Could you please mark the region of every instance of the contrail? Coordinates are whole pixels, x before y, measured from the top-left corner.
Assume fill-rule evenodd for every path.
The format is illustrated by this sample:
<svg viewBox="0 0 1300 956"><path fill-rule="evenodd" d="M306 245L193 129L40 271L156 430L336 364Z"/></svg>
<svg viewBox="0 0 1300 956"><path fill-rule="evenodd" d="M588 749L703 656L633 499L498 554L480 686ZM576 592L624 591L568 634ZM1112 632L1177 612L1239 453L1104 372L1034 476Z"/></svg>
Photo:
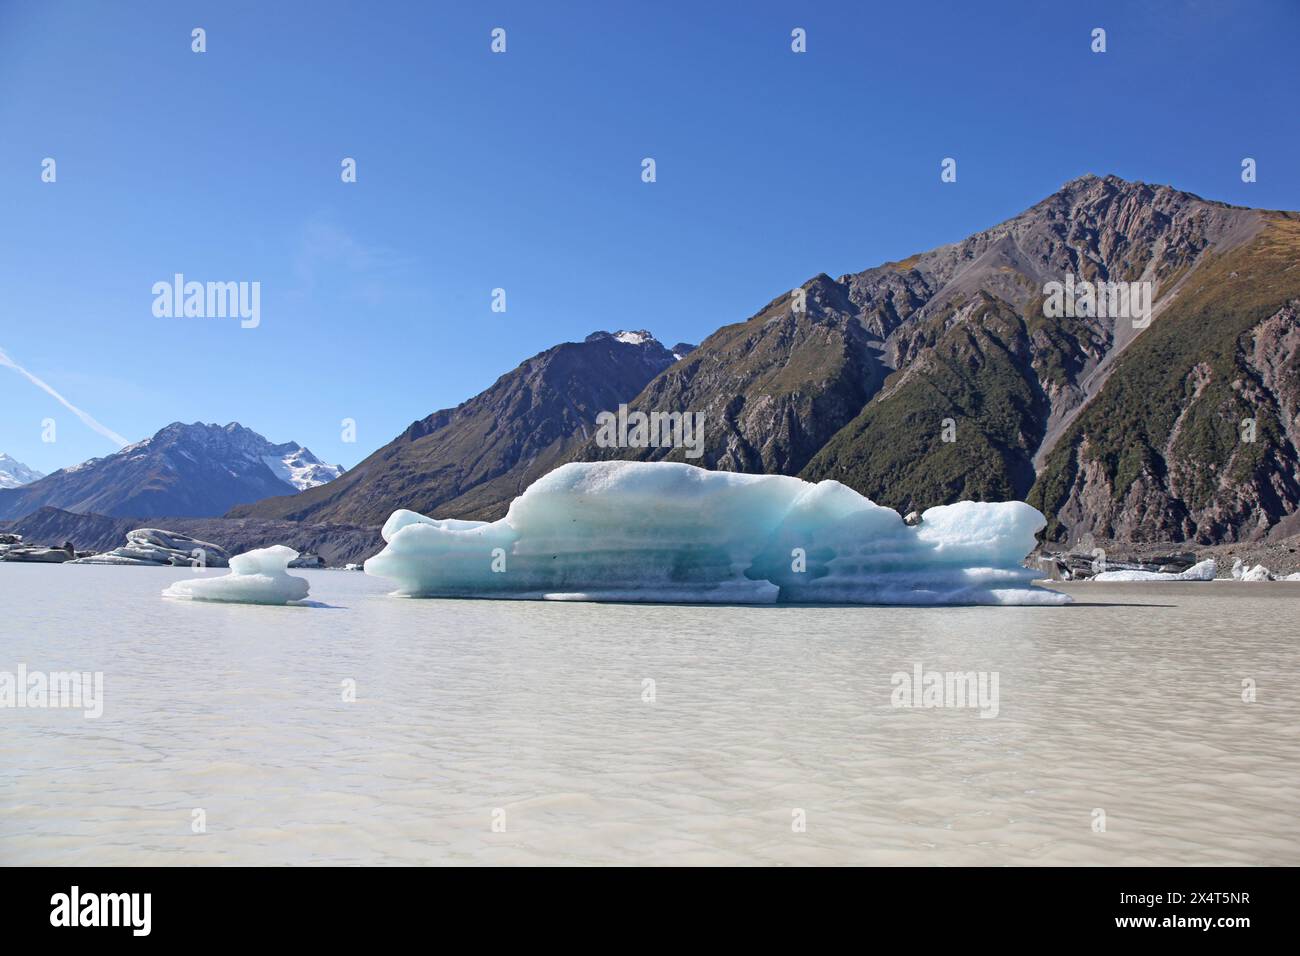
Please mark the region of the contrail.
<svg viewBox="0 0 1300 956"><path fill-rule="evenodd" d="M85 424L97 433L123 447L129 444L128 440L100 423L87 413L72 404L48 384L12 360L3 349L0 349L0 366L6 366L13 369L55 399L72 412Z"/></svg>

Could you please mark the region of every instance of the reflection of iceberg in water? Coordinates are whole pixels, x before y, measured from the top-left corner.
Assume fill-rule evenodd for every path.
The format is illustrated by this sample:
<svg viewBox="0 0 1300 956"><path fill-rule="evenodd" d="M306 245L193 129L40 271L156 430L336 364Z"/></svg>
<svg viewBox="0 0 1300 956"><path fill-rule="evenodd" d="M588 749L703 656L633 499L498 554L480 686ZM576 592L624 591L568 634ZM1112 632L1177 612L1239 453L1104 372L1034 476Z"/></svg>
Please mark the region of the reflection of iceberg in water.
<svg viewBox="0 0 1300 956"><path fill-rule="evenodd" d="M960 503L926 510L918 527L907 526L895 511L878 506L836 481L811 484L794 477L713 472L679 463L568 463L538 480L511 504L508 514L494 523L432 519L407 511L396 511L382 529L387 548L366 562L365 572L395 580L402 595L530 599L702 603L1065 604L1069 596L1030 585L1036 574L1020 565L1044 523L1042 515L1024 502Z"/></svg>
<svg viewBox="0 0 1300 956"><path fill-rule="evenodd" d="M253 550L230 558L231 574L209 579L184 579L174 583L162 592L165 597L182 598L205 601L262 604L284 604L306 598L309 592L309 584L306 579L288 574L286 570L290 562L298 557L298 552L285 546L277 545L271 547Z"/></svg>

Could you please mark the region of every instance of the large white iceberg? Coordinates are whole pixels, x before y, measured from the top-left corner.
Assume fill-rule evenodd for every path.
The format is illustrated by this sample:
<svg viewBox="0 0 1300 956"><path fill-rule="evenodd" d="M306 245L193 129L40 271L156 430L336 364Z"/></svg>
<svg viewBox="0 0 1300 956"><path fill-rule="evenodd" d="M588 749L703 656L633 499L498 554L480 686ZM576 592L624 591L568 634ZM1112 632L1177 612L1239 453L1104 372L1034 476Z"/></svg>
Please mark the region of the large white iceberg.
<svg viewBox="0 0 1300 956"><path fill-rule="evenodd" d="M178 580L162 592L165 597L207 601L280 605L307 598L310 583L304 578L289 575L286 570L290 562L298 557L298 552L286 546L277 545L244 553L229 559L231 574L209 579L198 578Z"/></svg>
<svg viewBox="0 0 1300 956"><path fill-rule="evenodd" d="M1215 559L1206 559L1179 573L1129 570L1104 571L1093 576L1090 580L1101 582L1175 581L1214 581L1217 574L1217 565Z"/></svg>
<svg viewBox="0 0 1300 956"><path fill-rule="evenodd" d="M715 472L680 463L614 462L565 464L529 486L498 522L436 520L403 509L393 513L381 532L388 546L365 563L365 572L397 581L399 594L408 596L694 603L1037 604L1068 604L1069 596L1031 585L1036 573L1020 565L1045 523L1040 512L1022 502L952 504L927 510L916 528L837 481L812 484L793 477Z"/></svg>

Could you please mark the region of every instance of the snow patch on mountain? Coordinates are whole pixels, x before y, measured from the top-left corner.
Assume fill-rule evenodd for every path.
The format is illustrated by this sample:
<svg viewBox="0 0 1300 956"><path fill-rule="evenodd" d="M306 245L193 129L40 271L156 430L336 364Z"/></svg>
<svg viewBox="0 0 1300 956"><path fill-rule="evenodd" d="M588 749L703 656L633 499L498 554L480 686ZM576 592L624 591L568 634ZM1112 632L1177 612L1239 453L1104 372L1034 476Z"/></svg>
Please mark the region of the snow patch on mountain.
<svg viewBox="0 0 1300 956"><path fill-rule="evenodd" d="M276 476L300 491L321 485L338 478L344 471L342 466L322 462L307 449L290 442L293 448L281 456L271 455L264 455L260 458Z"/></svg>
<svg viewBox="0 0 1300 956"><path fill-rule="evenodd" d="M45 476L41 473L18 461L5 453L0 453L0 488L15 488L37 480Z"/></svg>
<svg viewBox="0 0 1300 956"><path fill-rule="evenodd" d="M655 341L654 336L645 330L631 331L621 330L613 333L613 337L617 340L626 344L641 345L651 341Z"/></svg>

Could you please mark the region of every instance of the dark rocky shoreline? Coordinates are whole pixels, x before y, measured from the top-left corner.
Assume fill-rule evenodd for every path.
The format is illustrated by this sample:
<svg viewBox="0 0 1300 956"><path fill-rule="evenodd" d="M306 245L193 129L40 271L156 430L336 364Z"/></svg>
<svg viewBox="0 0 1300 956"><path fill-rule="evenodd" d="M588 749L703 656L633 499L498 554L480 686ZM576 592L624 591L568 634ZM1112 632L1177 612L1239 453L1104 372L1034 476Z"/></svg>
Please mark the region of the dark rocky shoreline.
<svg viewBox="0 0 1300 956"><path fill-rule="evenodd" d="M50 554L47 560L60 561L108 552L123 547L129 532L143 528L156 528L214 544L229 555L277 544L287 545L303 555L317 555L325 567L343 567L351 563L360 563L383 548L379 527L338 524L314 524L272 519L238 518L121 518L90 514L78 514L47 506L24 518L0 523L0 534L20 535L23 550L35 548L65 550L64 545L70 545L74 553L65 557ZM29 560L42 560L34 554Z"/></svg>
<svg viewBox="0 0 1300 956"><path fill-rule="evenodd" d="M1094 548L1104 551L1107 571L1134 570L1178 573L1205 559L1212 558L1218 563L1218 578L1231 578L1234 562L1239 559L1246 566L1263 565L1275 575L1282 576L1300 571L1300 534L1271 540L1206 545L1194 542L1128 542L1112 540L1098 540L1081 543L1069 549L1057 550L1051 547L1041 547L1026 560L1025 565L1049 571L1055 566L1059 572L1069 571L1070 579L1079 580L1091 577L1094 572Z"/></svg>

